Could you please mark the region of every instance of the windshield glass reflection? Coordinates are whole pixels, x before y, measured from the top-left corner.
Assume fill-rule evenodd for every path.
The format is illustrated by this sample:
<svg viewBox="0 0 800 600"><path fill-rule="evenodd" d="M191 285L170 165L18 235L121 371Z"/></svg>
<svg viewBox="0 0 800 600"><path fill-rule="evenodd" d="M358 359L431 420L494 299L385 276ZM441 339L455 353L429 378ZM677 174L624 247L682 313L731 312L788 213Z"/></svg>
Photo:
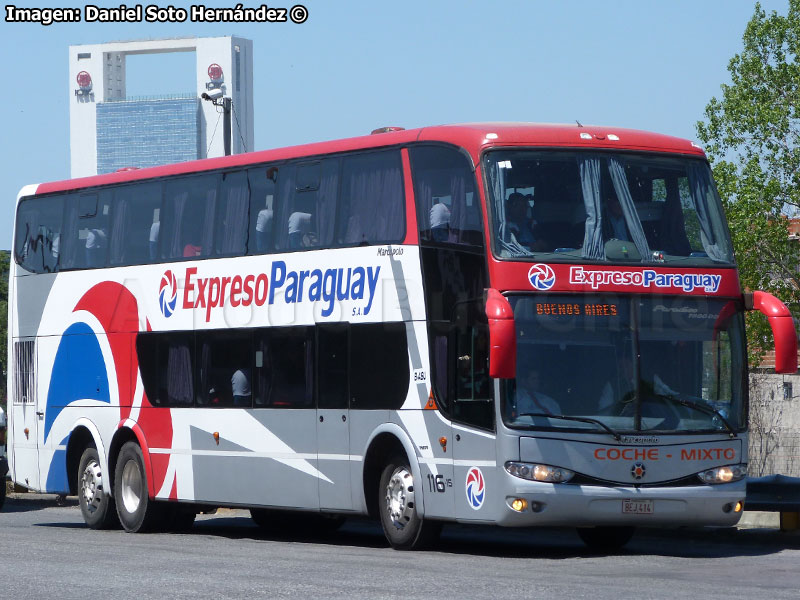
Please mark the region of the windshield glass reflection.
<svg viewBox="0 0 800 600"><path fill-rule="evenodd" d="M616 431L715 431L740 430L744 425L744 339L741 307L732 301L678 297L551 296L541 297L516 295L508 298L514 308L517 333L517 379L503 383L503 411L506 424L513 427L598 429L598 425L556 418L562 416L596 419Z"/></svg>
<svg viewBox="0 0 800 600"><path fill-rule="evenodd" d="M492 214L492 249L499 258L587 262L675 263L699 265L732 264L732 252L723 214L707 163L701 159L612 152L603 153L535 150L504 150L489 152L484 161L489 187L488 205Z"/></svg>

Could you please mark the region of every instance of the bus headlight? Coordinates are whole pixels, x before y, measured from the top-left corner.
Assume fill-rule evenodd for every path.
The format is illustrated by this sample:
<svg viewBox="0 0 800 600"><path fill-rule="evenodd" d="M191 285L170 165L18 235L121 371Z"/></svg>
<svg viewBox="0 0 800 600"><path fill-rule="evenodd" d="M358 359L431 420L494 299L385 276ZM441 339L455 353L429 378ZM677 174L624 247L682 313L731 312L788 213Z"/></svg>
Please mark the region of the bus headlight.
<svg viewBox="0 0 800 600"><path fill-rule="evenodd" d="M508 473L517 477L533 481L555 483L563 483L568 481L574 476L574 472L566 469L547 465L509 461L505 464L505 468Z"/></svg>
<svg viewBox="0 0 800 600"><path fill-rule="evenodd" d="M708 470L698 473L699 480L707 484L718 484L729 483L741 480L747 475L747 464L739 464L720 467Z"/></svg>

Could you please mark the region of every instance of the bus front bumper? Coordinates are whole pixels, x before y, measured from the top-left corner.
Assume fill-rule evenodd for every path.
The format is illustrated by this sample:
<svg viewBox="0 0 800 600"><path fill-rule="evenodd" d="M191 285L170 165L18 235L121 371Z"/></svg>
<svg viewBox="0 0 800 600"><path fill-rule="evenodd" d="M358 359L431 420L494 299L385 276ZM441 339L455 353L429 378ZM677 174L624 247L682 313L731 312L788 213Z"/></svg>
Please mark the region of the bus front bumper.
<svg viewBox="0 0 800 600"><path fill-rule="evenodd" d="M610 487L530 482L510 486L507 490L498 524L511 527L538 526L704 526L733 526L740 520L746 493L744 480L732 484L673 487ZM514 504L518 498L524 501Z"/></svg>

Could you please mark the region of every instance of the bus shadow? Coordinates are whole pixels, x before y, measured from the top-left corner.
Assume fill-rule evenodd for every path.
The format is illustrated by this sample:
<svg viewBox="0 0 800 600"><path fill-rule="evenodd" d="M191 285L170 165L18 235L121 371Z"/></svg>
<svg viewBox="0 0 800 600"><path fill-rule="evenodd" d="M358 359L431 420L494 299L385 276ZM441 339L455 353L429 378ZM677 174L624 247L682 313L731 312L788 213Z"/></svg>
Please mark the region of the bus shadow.
<svg viewBox="0 0 800 600"><path fill-rule="evenodd" d="M594 552L586 547L573 529L539 529L517 530L496 527L446 524L439 540L425 552L446 554L491 557L557 559L609 556L661 556L681 558L722 558L771 555L786 549L800 548L800 537L783 535L779 532L756 533L746 530L705 531L701 530L640 530L626 547L619 551L604 553ZM322 533L307 532L275 533L261 530L246 517L233 516L198 521L188 534L263 541L286 542L389 549L379 523L361 518L350 518L339 531Z"/></svg>
<svg viewBox="0 0 800 600"><path fill-rule="evenodd" d="M0 513L18 513L38 511L58 507L78 507L77 497L70 497L60 500L54 495L45 495L21 493L13 493L8 496Z"/></svg>
<svg viewBox="0 0 800 600"><path fill-rule="evenodd" d="M423 552L482 557L533 558L558 560L585 557L620 556L659 556L681 558L724 558L771 555L787 549L800 549L800 535L772 530L740 529L640 529L628 545L620 551L601 553L586 548L573 528L518 529L446 523L439 541ZM260 528L245 514L200 516L191 529L182 533L159 532L152 535L189 535L213 538L240 539L268 542L281 542L390 550L379 523L362 517L350 517L338 531L326 532L310 530L282 532L267 531ZM4 512L21 512L56 507L55 499L15 500L5 505ZM39 527L74 529L87 528L78 514L76 521L37 523ZM77 508L77 502L68 500L67 504Z"/></svg>

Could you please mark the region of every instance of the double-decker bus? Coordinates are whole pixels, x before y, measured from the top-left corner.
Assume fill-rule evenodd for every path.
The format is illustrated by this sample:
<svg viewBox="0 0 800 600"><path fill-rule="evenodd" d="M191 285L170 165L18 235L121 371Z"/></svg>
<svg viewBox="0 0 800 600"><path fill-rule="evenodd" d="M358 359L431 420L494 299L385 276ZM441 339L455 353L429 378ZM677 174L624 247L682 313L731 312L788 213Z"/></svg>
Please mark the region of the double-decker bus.
<svg viewBox="0 0 800 600"><path fill-rule="evenodd" d="M724 216L703 151L689 141L644 132L600 127L518 124L474 124L403 130L389 127L370 136L25 187L18 198L9 293L9 463L14 482L34 490L78 495L85 522L94 529L120 525L129 531L190 526L198 511L212 506L248 507L256 523L333 527L349 514L377 516L392 547L413 548L432 540L443 522L576 527L588 545L609 548L626 544L636 526L735 525L743 508L747 459L747 376L743 311L761 309L773 324L778 372L796 371L797 340L787 308L767 293L742 294Z"/></svg>

